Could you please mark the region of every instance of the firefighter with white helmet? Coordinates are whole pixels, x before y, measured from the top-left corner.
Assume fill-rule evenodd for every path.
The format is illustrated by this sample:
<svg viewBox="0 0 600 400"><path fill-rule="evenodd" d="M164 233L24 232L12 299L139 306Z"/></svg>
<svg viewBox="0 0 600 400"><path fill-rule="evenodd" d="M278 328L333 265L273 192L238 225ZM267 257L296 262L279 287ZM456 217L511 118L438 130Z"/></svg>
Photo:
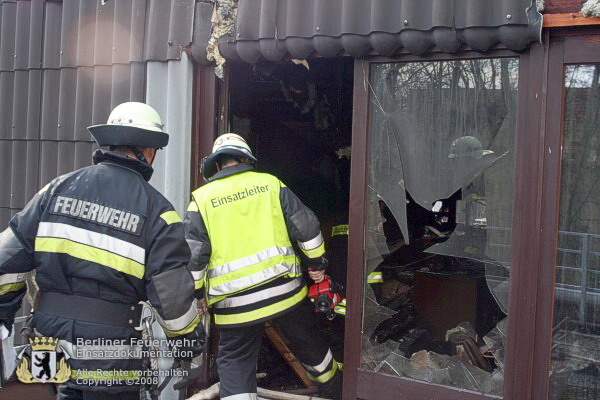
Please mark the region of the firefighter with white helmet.
<svg viewBox="0 0 600 400"><path fill-rule="evenodd" d="M135 344L142 336L139 330L143 302L150 303L166 335L173 340L174 349L186 350L185 354L199 354L205 340L194 297L193 277L187 268L190 258L190 250L185 241L183 224L170 202L148 183L153 171L151 166L157 150L167 145L169 137L164 131L160 116L152 107L141 103L129 102L117 106L110 115L106 124L92 126L88 129L100 146L110 146L109 151L97 150L93 155L93 165L56 178L38 192L24 209L12 218L9 226L0 236L0 323L10 330L25 293L25 274L36 268L36 280L40 290L39 305L33 313L32 325L35 335L58 338L63 347L75 350L68 361L71 369L71 379L59 388L59 399L105 398L110 394L117 394L119 399L139 399L140 381L144 371L139 351ZM92 348L99 357L79 356ZM124 358L110 354L129 355Z"/></svg>
<svg viewBox="0 0 600 400"><path fill-rule="evenodd" d="M307 369L309 378L315 381L324 397L337 398L341 396L342 373L328 346L319 334L315 323L313 307L308 301L301 262L292 245L295 240L306 259L304 266L311 270L310 277L316 282L323 281L327 264L319 222L314 213L303 204L294 193L277 178L269 174L255 172L253 164L257 161L246 141L239 135L228 133L216 138L212 153L203 162L203 174L208 183L193 192L184 223L188 242L192 251L191 269L196 278L207 282L196 295L205 297L214 315L215 324L220 328L219 351L217 362L220 381L221 399L234 400L256 400L256 366L265 321L271 321L279 326L291 344L295 353Z"/></svg>

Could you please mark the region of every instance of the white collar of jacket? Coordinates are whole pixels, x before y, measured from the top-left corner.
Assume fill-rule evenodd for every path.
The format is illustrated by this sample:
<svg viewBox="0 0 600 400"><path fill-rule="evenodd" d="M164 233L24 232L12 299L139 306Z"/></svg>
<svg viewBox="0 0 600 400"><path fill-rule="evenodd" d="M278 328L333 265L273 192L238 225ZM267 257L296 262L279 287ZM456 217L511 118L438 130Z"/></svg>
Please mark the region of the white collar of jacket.
<svg viewBox="0 0 600 400"><path fill-rule="evenodd" d="M240 163L235 165L227 167L219 171L212 176L209 180L209 182L226 177L248 171L253 170L253 165L246 163Z"/></svg>

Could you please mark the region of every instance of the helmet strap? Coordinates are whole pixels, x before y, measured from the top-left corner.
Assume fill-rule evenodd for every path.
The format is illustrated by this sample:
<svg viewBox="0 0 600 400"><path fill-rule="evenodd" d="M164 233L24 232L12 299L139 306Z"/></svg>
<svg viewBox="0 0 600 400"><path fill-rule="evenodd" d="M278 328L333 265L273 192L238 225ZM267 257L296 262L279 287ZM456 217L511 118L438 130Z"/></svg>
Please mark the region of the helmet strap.
<svg viewBox="0 0 600 400"><path fill-rule="evenodd" d="M149 163L142 152L136 147L132 146L128 146L129 150L133 153L138 160L143 162L147 164L149 164Z"/></svg>

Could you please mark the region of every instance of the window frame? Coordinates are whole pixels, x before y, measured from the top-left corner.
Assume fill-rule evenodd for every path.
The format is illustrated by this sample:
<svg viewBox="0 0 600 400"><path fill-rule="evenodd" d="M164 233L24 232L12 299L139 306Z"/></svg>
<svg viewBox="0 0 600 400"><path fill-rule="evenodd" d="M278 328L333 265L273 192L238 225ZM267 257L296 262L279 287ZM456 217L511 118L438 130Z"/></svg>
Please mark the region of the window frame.
<svg viewBox="0 0 600 400"><path fill-rule="evenodd" d="M527 110L537 105L539 99L530 90L529 81L537 78L532 65L539 61L541 45L535 43L530 50L521 54L506 50L497 50L484 54L468 51L452 55L434 53L424 56L372 57L355 60L354 75L354 91L350 201L349 236L346 331L344 362L344 399L414 399L431 400L443 398L447 400L499 399L500 397L482 394L450 387L360 370L363 289L364 281L363 261L365 255L366 193L369 156L368 135L370 123L368 78L373 64L424 61L444 61L514 57L519 59L519 84L515 146L515 177L513 197L513 223L510 296L508 335L505 366L504 399L521 399L530 398L532 377L533 344L535 340L535 294L537 290L537 268L522 268L527 265L538 265L537 255L530 251L528 244L540 245L536 228L539 217L535 210L541 199L538 191L540 184L539 162L537 157L531 157L530 151L540 152L540 128L530 131L540 119ZM529 236L530 240L522 241Z"/></svg>
<svg viewBox="0 0 600 400"><path fill-rule="evenodd" d="M542 243L546 251L540 250L540 284L537 298L538 338L534 351L533 367L541 372L533 384L533 391L536 395L536 399L548 399L550 394L550 381L548 372L551 368L551 356L556 271L561 183L563 130L564 126L564 104L566 92L564 85L565 66L570 65L600 63L600 43L598 39L598 30L569 29L558 31L546 31L544 41L546 45L546 64L547 76L544 82L544 89L547 100L542 116L544 151L541 159L543 163L543 199L542 203L543 211L540 227Z"/></svg>

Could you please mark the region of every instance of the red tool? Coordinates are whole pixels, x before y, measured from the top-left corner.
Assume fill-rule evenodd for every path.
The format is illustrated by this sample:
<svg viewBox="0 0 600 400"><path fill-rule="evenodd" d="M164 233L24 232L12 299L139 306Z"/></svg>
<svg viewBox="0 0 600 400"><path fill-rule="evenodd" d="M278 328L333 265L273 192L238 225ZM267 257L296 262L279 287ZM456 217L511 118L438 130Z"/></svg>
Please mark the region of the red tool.
<svg viewBox="0 0 600 400"><path fill-rule="evenodd" d="M332 282L329 276L326 275L324 280L322 282L313 284L309 289L308 297L315 306L315 311L326 314L327 319L332 320L335 316L334 308L336 307L343 298L341 294L342 288L339 284Z"/></svg>

